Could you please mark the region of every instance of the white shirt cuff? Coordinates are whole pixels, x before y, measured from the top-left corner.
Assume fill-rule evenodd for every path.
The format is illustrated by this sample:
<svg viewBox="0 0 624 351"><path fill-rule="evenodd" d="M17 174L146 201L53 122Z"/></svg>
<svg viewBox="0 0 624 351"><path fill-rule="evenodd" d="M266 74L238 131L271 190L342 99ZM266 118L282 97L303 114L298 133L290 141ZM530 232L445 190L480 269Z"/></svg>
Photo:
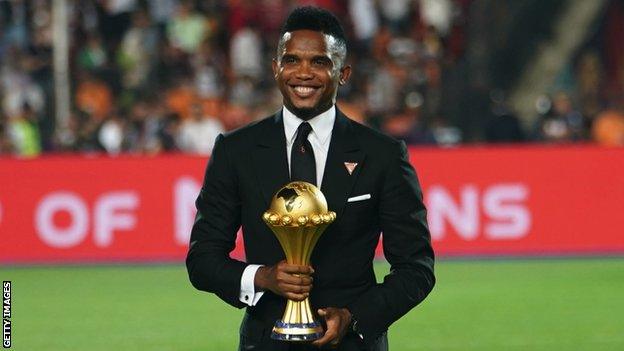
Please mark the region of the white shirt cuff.
<svg viewBox="0 0 624 351"><path fill-rule="evenodd" d="M241 279L239 300L249 306L255 306L264 293L263 291L256 292L254 283L255 275L257 271L262 265L251 264L247 266L243 272Z"/></svg>

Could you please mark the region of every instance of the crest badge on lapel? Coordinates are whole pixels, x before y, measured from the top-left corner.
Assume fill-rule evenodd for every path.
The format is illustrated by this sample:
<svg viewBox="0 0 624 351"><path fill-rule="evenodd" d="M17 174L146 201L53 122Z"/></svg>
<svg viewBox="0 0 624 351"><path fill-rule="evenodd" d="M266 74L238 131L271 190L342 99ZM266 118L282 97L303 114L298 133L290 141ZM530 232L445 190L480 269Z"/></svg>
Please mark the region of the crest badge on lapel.
<svg viewBox="0 0 624 351"><path fill-rule="evenodd" d="M354 170L358 163L354 162L344 162L345 167L350 175L352 174Z"/></svg>

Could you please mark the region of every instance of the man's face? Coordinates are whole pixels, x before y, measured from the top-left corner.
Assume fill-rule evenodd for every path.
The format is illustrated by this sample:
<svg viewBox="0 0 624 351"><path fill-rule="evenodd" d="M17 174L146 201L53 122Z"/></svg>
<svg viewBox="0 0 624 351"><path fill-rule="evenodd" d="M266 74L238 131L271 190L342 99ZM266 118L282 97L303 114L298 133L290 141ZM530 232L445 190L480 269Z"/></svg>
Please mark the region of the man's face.
<svg viewBox="0 0 624 351"><path fill-rule="evenodd" d="M338 86L345 83L350 74L350 66L345 66L339 70L334 67L336 61L329 52L323 33L310 30L299 30L291 32L283 50L281 61L273 60L273 72L283 98L284 105L292 112L302 119L309 119L327 110L334 104Z"/></svg>

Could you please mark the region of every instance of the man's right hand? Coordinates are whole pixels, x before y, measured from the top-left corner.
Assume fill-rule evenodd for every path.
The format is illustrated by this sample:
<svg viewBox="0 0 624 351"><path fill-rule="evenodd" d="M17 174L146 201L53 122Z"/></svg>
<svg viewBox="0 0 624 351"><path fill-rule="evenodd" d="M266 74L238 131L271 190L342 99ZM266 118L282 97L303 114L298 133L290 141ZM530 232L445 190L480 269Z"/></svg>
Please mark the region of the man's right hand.
<svg viewBox="0 0 624 351"><path fill-rule="evenodd" d="M283 260L272 266L264 266L259 268L254 278L254 283L257 289L264 290L269 290L288 299L295 301L301 301L308 297L311 289L313 279L310 275L315 272L311 267L307 266L292 265Z"/></svg>

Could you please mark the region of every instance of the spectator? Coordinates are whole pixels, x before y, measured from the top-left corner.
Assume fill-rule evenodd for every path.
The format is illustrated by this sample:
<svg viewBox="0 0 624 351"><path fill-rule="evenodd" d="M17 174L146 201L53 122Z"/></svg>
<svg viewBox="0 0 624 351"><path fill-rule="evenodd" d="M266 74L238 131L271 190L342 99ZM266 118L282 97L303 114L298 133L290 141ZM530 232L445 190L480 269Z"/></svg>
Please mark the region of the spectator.
<svg viewBox="0 0 624 351"><path fill-rule="evenodd" d="M607 111L600 113L596 118L592 128L592 136L594 141L601 145L608 146L624 146L624 115L622 112L615 110L607 110Z"/></svg>
<svg viewBox="0 0 624 351"><path fill-rule="evenodd" d="M104 148L106 152L113 155L118 154L122 151L122 149L124 138L124 122L115 114L113 114L103 123L98 132L98 141L100 145Z"/></svg>
<svg viewBox="0 0 624 351"><path fill-rule="evenodd" d="M98 34L91 34L88 38L85 46L81 48L78 54L77 59L79 67L86 70L92 71L96 71L103 68L108 62L107 52L104 47L101 39Z"/></svg>
<svg viewBox="0 0 624 351"><path fill-rule="evenodd" d="M604 77L602 65L599 57L597 53L592 50L581 55L580 61L577 66L577 78L578 100L581 107L581 113L590 120L600 112L604 103L603 99Z"/></svg>
<svg viewBox="0 0 624 351"><path fill-rule="evenodd" d="M176 13L167 26L167 35L169 40L175 48L177 48L188 54L195 53L208 34L207 18L194 10L193 1L184 0L177 7Z"/></svg>
<svg viewBox="0 0 624 351"><path fill-rule="evenodd" d="M124 34L117 56L117 63L122 71L124 87L134 89L144 86L147 82L148 75L154 63L159 37L155 29L151 27L150 21L146 13L142 11L138 11L133 16L132 24L128 31Z"/></svg>
<svg viewBox="0 0 624 351"><path fill-rule="evenodd" d="M4 29L0 35L1 40L0 45L2 49L2 54L5 54L5 50L13 46L20 48L25 48L28 44L27 4L26 1L2 1L0 4L0 16L2 16L2 24Z"/></svg>
<svg viewBox="0 0 624 351"><path fill-rule="evenodd" d="M82 77L77 86L75 96L75 104L79 110L89 115L97 121L101 121L111 112L113 105L113 96L109 87L101 80L97 78L92 74L86 71L83 71Z"/></svg>
<svg viewBox="0 0 624 351"><path fill-rule="evenodd" d="M159 28L164 29L166 26L167 22L170 18L171 14L175 11L178 0L153 0L147 2L148 6L148 10L151 18L156 24Z"/></svg>
<svg viewBox="0 0 624 351"><path fill-rule="evenodd" d="M224 83L225 77L224 72L226 69L226 59L224 54L219 51L211 41L205 41L197 53L193 57L192 63L195 79L195 89L199 97L205 99L217 99L222 97L225 91Z"/></svg>
<svg viewBox="0 0 624 351"><path fill-rule="evenodd" d="M187 119L191 114L191 108L196 102L196 94L191 79L188 77L177 77L175 84L166 94L166 99L167 107L173 112L179 115L183 119Z"/></svg>
<svg viewBox="0 0 624 351"><path fill-rule="evenodd" d="M224 132L223 126L219 120L211 116L205 116L200 105L196 104L191 107L191 116L182 122L179 133L178 144L181 150L192 153L204 155L210 155L216 138L220 133Z"/></svg>
<svg viewBox="0 0 624 351"><path fill-rule="evenodd" d="M17 155L27 157L33 157L39 155L41 151L41 143L36 115L33 109L26 103L21 110L21 114L12 116L9 121L9 135L16 150L15 149Z"/></svg>
<svg viewBox="0 0 624 351"><path fill-rule="evenodd" d="M506 142L508 143L525 141L526 137L520 120L506 104L504 93L500 91L496 91L491 94L492 101L491 114L486 123L484 133L485 131L485 139L487 142L494 143Z"/></svg>
<svg viewBox="0 0 624 351"><path fill-rule="evenodd" d="M446 37L449 34L452 23L453 5L450 0L419 0L421 18L425 25L434 27L437 33L439 33L442 37Z"/></svg>
<svg viewBox="0 0 624 351"><path fill-rule="evenodd" d="M109 50L114 50L130 25L132 14L137 8L138 3L137 0L104 0L96 2L98 11L100 27L100 31L103 35L106 46Z"/></svg>
<svg viewBox="0 0 624 351"><path fill-rule="evenodd" d="M509 142L521 142L525 140L525 136L519 119L511 111L505 110L492 115L488 121L485 128L485 140L490 143Z"/></svg>
<svg viewBox="0 0 624 351"><path fill-rule="evenodd" d="M168 116L166 107L162 102L155 98L145 102L145 114L142 126L142 150L138 150L152 155L167 151L174 151L178 149L175 143L175 137L178 133L177 125L177 115L172 115Z"/></svg>
<svg viewBox="0 0 624 351"><path fill-rule="evenodd" d="M370 44L370 42L378 30L379 24L377 11L373 0L350 0L349 12L354 29L354 36L359 43L367 48Z"/></svg>
<svg viewBox="0 0 624 351"><path fill-rule="evenodd" d="M0 116L0 155L13 153L13 143L10 137L7 126L4 123L4 118Z"/></svg>
<svg viewBox="0 0 624 351"><path fill-rule="evenodd" d="M543 141L554 142L569 142L582 140L584 136L584 123L583 116L573 108L571 100L568 94L564 92L558 92L553 99L552 104L552 109L549 113L542 116L537 122L536 139Z"/></svg>
<svg viewBox="0 0 624 351"><path fill-rule="evenodd" d="M387 0L379 2L380 12L387 25L396 33L401 32L406 29L409 23L411 9L414 3L414 0Z"/></svg>
<svg viewBox="0 0 624 351"><path fill-rule="evenodd" d="M0 71L0 88L3 92L2 105L3 111L7 117L21 117L24 112L22 108L26 105L36 113L40 113L44 111L45 98L44 93L40 86L29 76L27 56L19 51L14 51L5 57L6 62Z"/></svg>
<svg viewBox="0 0 624 351"><path fill-rule="evenodd" d="M245 27L236 32L233 36L231 40L230 52L231 66L235 77L240 77L244 76L252 78L254 81L258 81L264 69L262 59L262 55L261 51L262 47L260 37L257 31L251 27Z"/></svg>

